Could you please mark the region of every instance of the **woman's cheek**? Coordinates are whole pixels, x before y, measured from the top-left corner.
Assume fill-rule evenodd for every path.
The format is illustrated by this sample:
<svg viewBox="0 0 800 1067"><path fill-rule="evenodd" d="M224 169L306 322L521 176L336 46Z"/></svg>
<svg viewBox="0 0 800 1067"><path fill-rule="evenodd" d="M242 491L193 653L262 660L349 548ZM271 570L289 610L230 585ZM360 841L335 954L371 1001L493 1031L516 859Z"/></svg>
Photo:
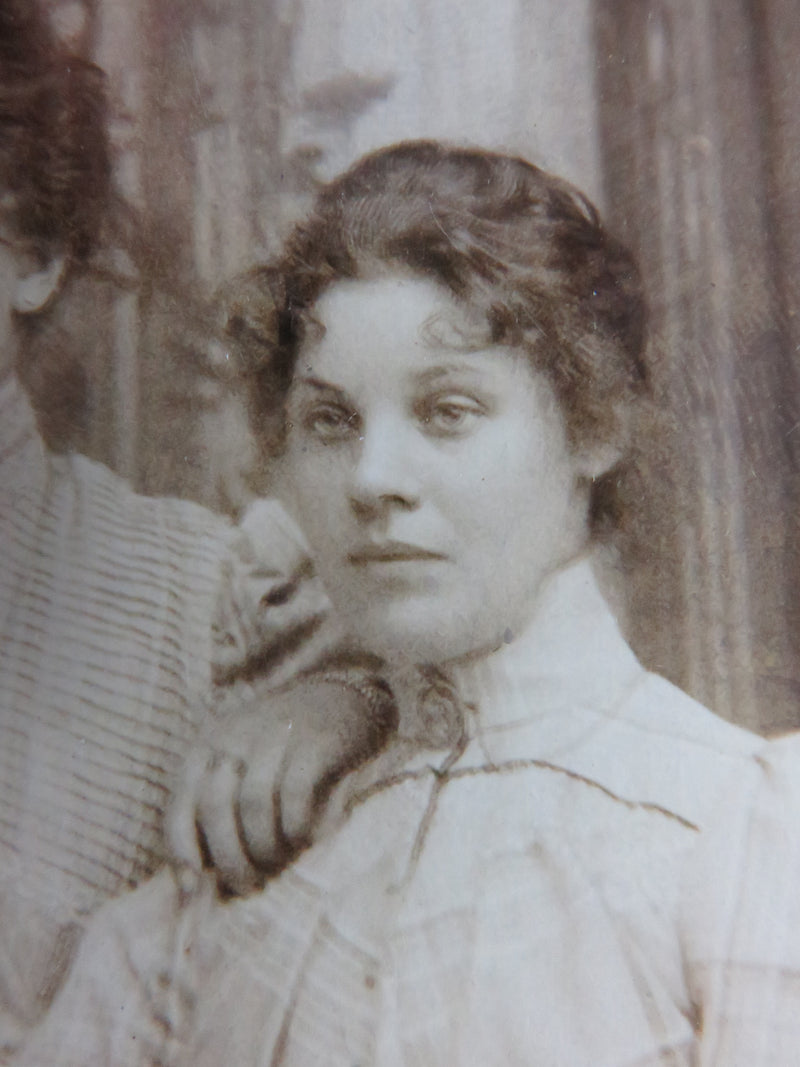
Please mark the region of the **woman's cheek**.
<svg viewBox="0 0 800 1067"><path fill-rule="evenodd" d="M311 450L307 453L308 461L297 465L294 476L287 489L294 502L294 516L305 533L317 540L321 537L325 540L325 534L333 535L339 517L347 504L347 478L343 463L334 461L328 448L314 454Z"/></svg>

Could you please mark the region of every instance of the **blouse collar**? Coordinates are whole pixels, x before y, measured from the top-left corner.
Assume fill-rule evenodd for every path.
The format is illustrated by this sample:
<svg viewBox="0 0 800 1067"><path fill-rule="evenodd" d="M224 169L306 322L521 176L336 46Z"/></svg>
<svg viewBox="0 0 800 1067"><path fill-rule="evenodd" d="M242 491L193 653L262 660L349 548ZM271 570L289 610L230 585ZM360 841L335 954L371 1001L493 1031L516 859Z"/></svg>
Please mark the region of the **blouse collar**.
<svg viewBox="0 0 800 1067"><path fill-rule="evenodd" d="M623 637L611 610L599 589L590 558L583 557L547 578L536 603L535 612L526 629L492 654L451 666L448 673L473 722L467 729L472 734L514 726L583 708L599 713L616 705L620 696L642 674L642 669Z"/></svg>

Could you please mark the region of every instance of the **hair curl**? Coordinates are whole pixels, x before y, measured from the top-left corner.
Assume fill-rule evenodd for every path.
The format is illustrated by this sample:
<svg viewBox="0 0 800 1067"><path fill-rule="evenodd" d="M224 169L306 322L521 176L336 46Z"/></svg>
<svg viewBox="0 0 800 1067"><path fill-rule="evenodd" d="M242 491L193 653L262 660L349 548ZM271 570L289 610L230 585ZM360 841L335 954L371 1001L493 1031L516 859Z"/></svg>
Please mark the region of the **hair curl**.
<svg viewBox="0 0 800 1067"><path fill-rule="evenodd" d="M0 193L8 204L7 212L16 231L46 254L56 250L79 262L87 259L93 250L110 196L111 163L106 133L106 105L104 77L99 68L66 52L58 43L43 12L34 0L0 0Z"/></svg>

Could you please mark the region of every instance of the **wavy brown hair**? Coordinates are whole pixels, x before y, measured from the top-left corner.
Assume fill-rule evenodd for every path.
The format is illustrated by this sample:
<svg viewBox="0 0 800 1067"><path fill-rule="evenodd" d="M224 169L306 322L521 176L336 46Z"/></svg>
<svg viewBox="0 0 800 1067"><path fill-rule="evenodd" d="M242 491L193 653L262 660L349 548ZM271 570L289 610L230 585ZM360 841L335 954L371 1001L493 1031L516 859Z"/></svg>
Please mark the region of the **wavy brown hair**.
<svg viewBox="0 0 800 1067"><path fill-rule="evenodd" d="M640 274L630 252L605 229L594 206L573 186L519 158L476 149L450 147L429 140L396 144L368 155L321 190L309 217L295 228L277 262L254 269L234 292L228 315L228 333L237 340L250 371L251 408L256 432L282 402L299 350L314 320L313 309L322 292L338 281L372 277L378 270L407 272L440 285L485 322L485 342L514 346L525 352L533 368L547 375L560 402L571 443L575 448L618 439L625 407L647 388L644 352L646 315ZM611 499L605 481L594 488L594 517L608 513Z"/></svg>

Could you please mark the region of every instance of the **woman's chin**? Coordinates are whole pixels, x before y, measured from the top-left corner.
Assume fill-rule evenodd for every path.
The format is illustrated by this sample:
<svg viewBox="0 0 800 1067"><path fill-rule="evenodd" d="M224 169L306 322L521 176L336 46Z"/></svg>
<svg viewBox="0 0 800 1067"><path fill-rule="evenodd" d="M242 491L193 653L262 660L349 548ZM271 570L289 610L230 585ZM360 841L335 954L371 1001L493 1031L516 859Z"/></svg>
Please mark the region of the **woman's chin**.
<svg viewBox="0 0 800 1067"><path fill-rule="evenodd" d="M486 645L472 627L455 628L452 613L447 618L427 617L420 611L386 614L366 611L356 618L351 618L349 630L360 648L388 661L403 661L421 664L438 664L468 657Z"/></svg>

